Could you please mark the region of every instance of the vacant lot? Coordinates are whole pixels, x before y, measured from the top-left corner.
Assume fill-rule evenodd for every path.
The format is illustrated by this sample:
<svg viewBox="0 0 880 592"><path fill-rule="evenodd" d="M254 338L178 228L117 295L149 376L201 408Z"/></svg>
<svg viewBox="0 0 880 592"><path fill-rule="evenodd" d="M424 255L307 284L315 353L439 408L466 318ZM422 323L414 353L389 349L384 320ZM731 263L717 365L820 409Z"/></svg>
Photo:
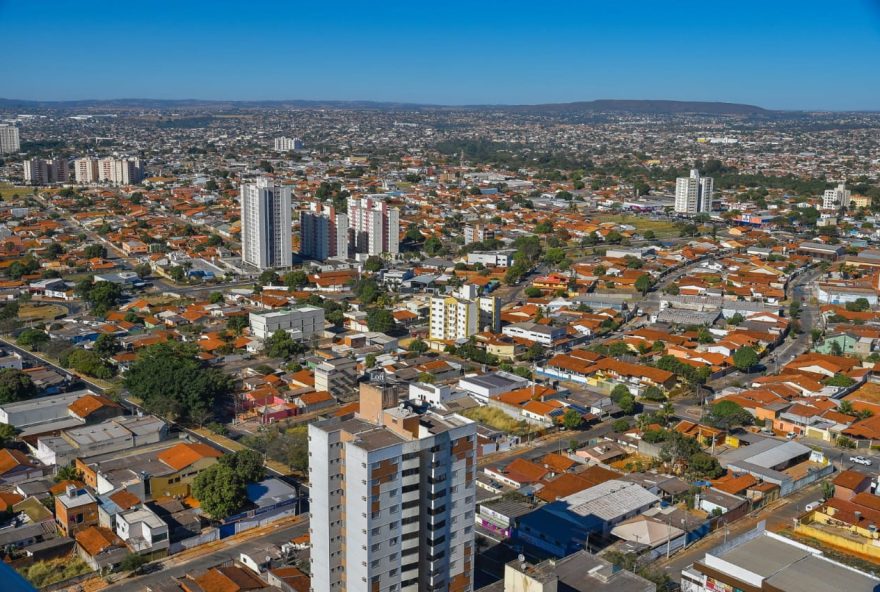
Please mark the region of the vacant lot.
<svg viewBox="0 0 880 592"><path fill-rule="evenodd" d="M628 214L618 214L614 215L600 215L596 218L602 222L612 222L634 226L641 235L650 230L654 232L657 238L670 238L679 236L679 231L674 222L666 220L656 220Z"/></svg>
<svg viewBox="0 0 880 592"><path fill-rule="evenodd" d="M33 194L33 188L20 186L16 186L6 183L0 183L0 197L4 200L9 200L15 193L21 197Z"/></svg>
<svg viewBox="0 0 880 592"><path fill-rule="evenodd" d="M523 421L518 421L505 413L499 409L483 406L485 407L477 407L463 411L462 415L497 430L517 435L522 435L528 433L528 425Z"/></svg>
<svg viewBox="0 0 880 592"><path fill-rule="evenodd" d="M68 309L62 305L56 304L47 304L29 303L21 306L19 310L19 318L23 321L31 321L46 322L68 315Z"/></svg>

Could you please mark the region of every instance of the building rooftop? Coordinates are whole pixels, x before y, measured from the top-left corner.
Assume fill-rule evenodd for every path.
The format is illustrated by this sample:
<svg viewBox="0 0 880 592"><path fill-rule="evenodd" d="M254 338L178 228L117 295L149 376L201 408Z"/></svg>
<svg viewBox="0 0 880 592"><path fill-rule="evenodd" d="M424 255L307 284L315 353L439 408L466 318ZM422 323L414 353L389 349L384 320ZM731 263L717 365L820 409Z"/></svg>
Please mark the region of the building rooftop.
<svg viewBox="0 0 880 592"><path fill-rule="evenodd" d="M592 515L604 520L609 521L639 509L647 505L651 505L660 501L658 497L639 485L634 483L613 479L565 497L561 501L568 504L568 510L575 514L582 516Z"/></svg>

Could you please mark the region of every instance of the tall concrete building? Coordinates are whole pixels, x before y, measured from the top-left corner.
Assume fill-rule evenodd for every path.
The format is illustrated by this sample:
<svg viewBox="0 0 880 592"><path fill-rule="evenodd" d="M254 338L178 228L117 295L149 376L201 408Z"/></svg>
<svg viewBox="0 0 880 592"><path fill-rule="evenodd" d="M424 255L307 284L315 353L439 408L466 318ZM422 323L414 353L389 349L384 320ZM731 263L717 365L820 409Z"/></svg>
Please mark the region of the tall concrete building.
<svg viewBox="0 0 880 592"><path fill-rule="evenodd" d="M479 296L477 287L473 285L463 285L454 295L434 295L430 301L429 326L428 338L433 341L453 341L465 339L485 329L495 332L500 332L500 317L501 303L497 297Z"/></svg>
<svg viewBox="0 0 880 592"><path fill-rule="evenodd" d="M298 138L279 137L274 139L274 151L281 151L285 152L293 150L301 150L304 145L302 140Z"/></svg>
<svg viewBox="0 0 880 592"><path fill-rule="evenodd" d="M271 179L259 178L255 183L241 185L241 243L242 259L244 263L261 269L290 267L292 262L291 187L275 184Z"/></svg>
<svg viewBox="0 0 880 592"><path fill-rule="evenodd" d="M823 208L836 210L842 208L849 208L851 201L851 191L846 189L845 183L840 183L836 188L827 190L823 193Z"/></svg>
<svg viewBox="0 0 880 592"><path fill-rule="evenodd" d="M38 185L44 185L52 183L63 183L68 181L69 175L69 168L67 160L62 158L57 158L50 160L46 160L37 158L25 161L23 165L24 181L29 184Z"/></svg>
<svg viewBox="0 0 880 592"><path fill-rule="evenodd" d="M393 387L361 384L359 413L309 424L311 561L312 590L316 592L347 592L378 591L421 592L441 591L466 592L473 590L476 453L476 424L458 416L444 416L433 413L417 414L404 406L398 406Z"/></svg>
<svg viewBox="0 0 880 592"><path fill-rule="evenodd" d="M305 257L318 260L335 259L345 259L348 255L348 218L346 214L336 212L334 207L312 202L309 211L300 211L300 253Z"/></svg>
<svg viewBox="0 0 880 592"><path fill-rule="evenodd" d="M691 169L689 177L681 177L676 180L676 187L674 209L677 213L691 214L708 213L712 211L713 177L702 177L697 169Z"/></svg>
<svg viewBox="0 0 880 592"><path fill-rule="evenodd" d="M390 208L384 200L373 197L360 198L348 198L348 213L349 227L352 233L351 244L355 253L365 253L371 255L379 255L384 253L397 254L399 250L399 212L397 208Z"/></svg>
<svg viewBox="0 0 880 592"><path fill-rule="evenodd" d="M0 125L0 154L5 154L18 152L20 149L20 144L19 131L18 127L11 125Z"/></svg>
<svg viewBox="0 0 880 592"><path fill-rule="evenodd" d="M108 158L100 159L97 164L98 181L105 182L109 182L115 185L125 185L134 184L140 182L143 177L143 167L139 158L126 157L124 158Z"/></svg>
<svg viewBox="0 0 880 592"><path fill-rule="evenodd" d="M96 183L98 180L98 163L97 159L87 157L74 160L74 173L76 182L87 184Z"/></svg>

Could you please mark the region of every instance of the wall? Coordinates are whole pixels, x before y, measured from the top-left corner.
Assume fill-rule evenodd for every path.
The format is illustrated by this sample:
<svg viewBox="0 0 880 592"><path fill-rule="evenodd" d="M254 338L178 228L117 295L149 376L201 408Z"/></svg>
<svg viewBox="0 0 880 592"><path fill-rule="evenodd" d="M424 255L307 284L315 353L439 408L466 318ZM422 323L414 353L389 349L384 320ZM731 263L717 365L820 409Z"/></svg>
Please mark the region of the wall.
<svg viewBox="0 0 880 592"><path fill-rule="evenodd" d="M876 560L880 560L880 546L867 541L863 543L853 538L845 537L823 529L800 523L796 526L795 531L800 534L814 538L831 546L872 558Z"/></svg>

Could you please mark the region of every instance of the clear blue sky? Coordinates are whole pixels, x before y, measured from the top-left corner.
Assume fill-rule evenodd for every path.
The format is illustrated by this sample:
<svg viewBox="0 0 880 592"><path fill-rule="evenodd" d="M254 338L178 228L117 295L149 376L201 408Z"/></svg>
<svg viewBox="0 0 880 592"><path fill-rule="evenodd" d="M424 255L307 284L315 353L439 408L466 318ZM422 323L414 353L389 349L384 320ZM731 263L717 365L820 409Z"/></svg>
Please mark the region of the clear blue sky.
<svg viewBox="0 0 880 592"><path fill-rule="evenodd" d="M710 100L750 103L778 109L880 109L880 0L735 0L731 1L547 0L532 1L436 0L311 1L215 0L136 1L0 0L4 55L0 62L0 97L47 100L100 98L301 99L377 100L448 104L561 102L604 98Z"/></svg>

